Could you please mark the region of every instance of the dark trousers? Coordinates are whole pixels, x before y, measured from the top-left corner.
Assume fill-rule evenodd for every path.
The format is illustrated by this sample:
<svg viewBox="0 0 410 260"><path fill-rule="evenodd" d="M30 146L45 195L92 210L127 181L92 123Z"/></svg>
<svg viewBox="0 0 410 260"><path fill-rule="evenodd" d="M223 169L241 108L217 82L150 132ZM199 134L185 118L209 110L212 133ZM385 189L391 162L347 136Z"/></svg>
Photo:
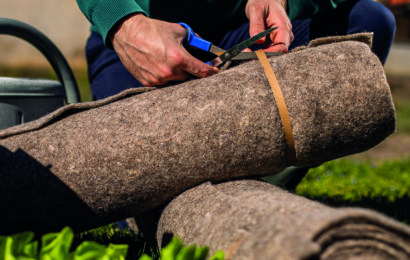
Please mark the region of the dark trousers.
<svg viewBox="0 0 410 260"><path fill-rule="evenodd" d="M292 22L294 36L294 40L290 46L290 49L303 45L316 38L328 36L344 35L362 32L374 32L372 51L378 56L382 64L384 64L389 53L395 32L395 19L391 12L381 4L372 0L352 0L339 6L337 9L307 20L296 20ZM89 78L94 100L98 100L118 93L126 89L143 86L125 69L116 53L112 50L106 48L100 35L93 32L87 41L86 50ZM227 49L249 38L249 22L234 30L227 32L221 41L213 43L219 46Z"/></svg>

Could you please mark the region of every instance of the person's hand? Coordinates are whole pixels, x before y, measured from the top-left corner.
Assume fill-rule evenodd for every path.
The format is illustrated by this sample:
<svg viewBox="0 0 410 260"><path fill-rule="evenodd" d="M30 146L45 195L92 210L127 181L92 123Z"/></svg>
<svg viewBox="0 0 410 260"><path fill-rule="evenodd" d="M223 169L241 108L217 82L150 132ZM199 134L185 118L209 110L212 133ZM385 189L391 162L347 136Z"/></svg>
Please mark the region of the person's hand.
<svg viewBox="0 0 410 260"><path fill-rule="evenodd" d="M274 52L288 52L288 47L293 40L292 25L286 13L286 0L248 0L246 7L246 14L250 22L250 37L267 29L277 26L278 28L271 33L269 38L264 37L256 43L260 44L264 42L264 47L265 51Z"/></svg>
<svg viewBox="0 0 410 260"><path fill-rule="evenodd" d="M171 81L182 81L187 79L193 75L199 77L204 77L212 75L218 72L217 68L208 65L190 55L182 44L184 39L187 35L187 30L178 24L165 22L149 18L141 14L135 14L122 21L113 32L110 32L109 38L111 41L114 49L127 69L139 82L145 86L150 86L161 85Z"/></svg>

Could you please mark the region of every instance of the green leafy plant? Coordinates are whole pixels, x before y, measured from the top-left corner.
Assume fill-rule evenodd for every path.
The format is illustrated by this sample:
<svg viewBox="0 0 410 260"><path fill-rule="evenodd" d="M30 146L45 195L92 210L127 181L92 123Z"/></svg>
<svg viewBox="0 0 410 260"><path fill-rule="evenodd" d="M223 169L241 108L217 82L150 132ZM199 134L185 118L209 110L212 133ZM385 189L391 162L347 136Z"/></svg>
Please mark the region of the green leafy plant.
<svg viewBox="0 0 410 260"><path fill-rule="evenodd" d="M120 229L117 224L113 223L112 224L106 225L93 229L81 232L74 235L74 239L71 248L74 248L78 246L84 241L94 241L100 244L106 245L110 244L127 244L128 246L127 259L131 259L133 260L137 259L145 253L151 256L155 259L159 259L160 252L157 246L148 244L144 237L139 233L135 232L129 228L124 229Z"/></svg>
<svg viewBox="0 0 410 260"><path fill-rule="evenodd" d="M128 245L119 245L109 244L108 246L100 244L94 241L84 241L74 250L70 252L70 248L72 244L74 235L70 227L65 227L60 233L51 233L44 235L41 239L41 246L39 249L39 242L34 239L34 232L26 232L17 234L10 236L0 236L0 260L89 260L93 259L106 260L125 260L128 249ZM209 247L184 246L182 241L178 238L174 237L170 243L166 247L161 250L161 260L206 260L209 252ZM224 255L223 251L218 251L208 260L224 260ZM141 260L153 260L150 256L145 254L138 259Z"/></svg>
<svg viewBox="0 0 410 260"><path fill-rule="evenodd" d="M41 245L40 249L38 241L33 241L34 236L34 232L26 232L17 234L10 236L0 236L0 259L9 260L77 260L101 259L104 260L121 260L125 259L127 253L128 245L118 245L110 244L107 246L101 245L93 241L85 241L78 246L75 251L70 252L70 248L74 235L70 227L65 227L60 233L50 233L43 236L41 240Z"/></svg>
<svg viewBox="0 0 410 260"><path fill-rule="evenodd" d="M175 236L168 245L161 250L161 260L206 260L208 256L209 251L209 247L197 247L194 245L184 246L182 240L181 240ZM209 260L224 260L224 252L220 250L213 255ZM153 260L149 255L144 255L138 260Z"/></svg>

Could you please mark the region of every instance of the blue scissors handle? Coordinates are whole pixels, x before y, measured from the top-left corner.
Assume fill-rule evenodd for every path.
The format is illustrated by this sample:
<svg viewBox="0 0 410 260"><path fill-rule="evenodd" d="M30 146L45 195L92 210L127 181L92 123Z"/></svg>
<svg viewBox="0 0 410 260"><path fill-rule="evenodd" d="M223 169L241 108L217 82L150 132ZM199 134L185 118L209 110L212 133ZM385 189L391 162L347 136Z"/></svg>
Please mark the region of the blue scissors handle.
<svg viewBox="0 0 410 260"><path fill-rule="evenodd" d="M205 51L209 52L210 49L212 45L212 43L203 39L199 37L195 34L190 26L184 23L178 23L182 26L188 31L187 42L190 46L198 48Z"/></svg>

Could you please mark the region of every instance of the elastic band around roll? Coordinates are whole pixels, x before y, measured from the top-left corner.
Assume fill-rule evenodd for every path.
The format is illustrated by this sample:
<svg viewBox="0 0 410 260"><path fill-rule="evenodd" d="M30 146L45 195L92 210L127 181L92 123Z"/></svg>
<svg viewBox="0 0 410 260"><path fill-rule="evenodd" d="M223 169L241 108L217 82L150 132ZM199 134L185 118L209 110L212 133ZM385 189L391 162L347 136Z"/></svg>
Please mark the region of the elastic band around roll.
<svg viewBox="0 0 410 260"><path fill-rule="evenodd" d="M292 126L290 120L287 107L280 87L273 70L265 53L263 49L255 51L255 52L263 68L270 85L273 92L280 116L283 128L287 146L287 160L288 166L294 165L295 159L296 159L296 155L294 139L292 130Z"/></svg>

